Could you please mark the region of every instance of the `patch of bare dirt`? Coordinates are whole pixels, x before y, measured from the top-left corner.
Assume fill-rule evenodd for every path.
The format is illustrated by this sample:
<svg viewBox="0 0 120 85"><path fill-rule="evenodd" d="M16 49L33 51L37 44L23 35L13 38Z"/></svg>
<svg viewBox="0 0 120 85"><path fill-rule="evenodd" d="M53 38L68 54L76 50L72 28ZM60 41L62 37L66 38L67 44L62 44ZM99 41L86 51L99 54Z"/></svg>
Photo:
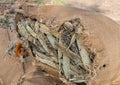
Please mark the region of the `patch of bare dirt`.
<svg viewBox="0 0 120 85"><path fill-rule="evenodd" d="M104 15L109 17L119 23L120 23L120 10L119 12L120 8L120 0L66 0L70 5L76 7L85 9L98 12L103 14Z"/></svg>

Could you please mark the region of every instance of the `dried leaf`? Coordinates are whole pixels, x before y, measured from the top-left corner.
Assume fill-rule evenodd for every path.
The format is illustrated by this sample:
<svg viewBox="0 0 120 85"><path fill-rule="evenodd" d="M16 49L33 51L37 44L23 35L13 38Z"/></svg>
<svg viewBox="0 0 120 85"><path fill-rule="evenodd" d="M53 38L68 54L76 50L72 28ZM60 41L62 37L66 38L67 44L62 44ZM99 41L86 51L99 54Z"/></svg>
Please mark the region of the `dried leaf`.
<svg viewBox="0 0 120 85"><path fill-rule="evenodd" d="M40 29L42 33L49 34L47 35L51 34L55 36L57 38L59 38L60 34L60 33L55 30L52 30L45 25L43 24L41 24L40 27L42 29Z"/></svg>
<svg viewBox="0 0 120 85"><path fill-rule="evenodd" d="M58 48L58 57L59 69L59 74L60 76L63 69L62 68L62 64L63 58L62 60L63 56L61 55L63 55L62 51ZM60 37L59 40L59 44L62 44L61 39Z"/></svg>
<svg viewBox="0 0 120 85"><path fill-rule="evenodd" d="M33 29L29 26L27 24L25 29L34 37L37 38L39 36L32 30Z"/></svg>
<svg viewBox="0 0 120 85"><path fill-rule="evenodd" d="M77 40L77 43L79 50L82 61L85 67L89 67L91 63L88 52L87 52L83 46L81 46L81 41L79 40L81 39Z"/></svg>
<svg viewBox="0 0 120 85"><path fill-rule="evenodd" d="M36 21L35 24L34 29L35 33L39 33L40 27L40 25L38 21Z"/></svg>
<svg viewBox="0 0 120 85"><path fill-rule="evenodd" d="M36 64L34 64L42 69L40 70L43 70L47 72L49 74L54 76L55 77L59 78L59 71L52 67L44 63L40 62Z"/></svg>
<svg viewBox="0 0 120 85"><path fill-rule="evenodd" d="M63 52L63 66L62 64L63 68L64 74L67 80L68 79L70 78L70 61L69 57L67 57Z"/></svg>
<svg viewBox="0 0 120 85"><path fill-rule="evenodd" d="M47 37L49 41L54 48L57 48L55 46L55 42L58 40L54 39L56 38L51 35L47 35Z"/></svg>
<svg viewBox="0 0 120 85"><path fill-rule="evenodd" d="M39 54L39 56L36 52L36 59L41 62L51 66L52 67L53 67L57 69L57 68L54 62L52 61L54 60L48 59L49 57L42 54ZM42 59L41 57L42 55Z"/></svg>

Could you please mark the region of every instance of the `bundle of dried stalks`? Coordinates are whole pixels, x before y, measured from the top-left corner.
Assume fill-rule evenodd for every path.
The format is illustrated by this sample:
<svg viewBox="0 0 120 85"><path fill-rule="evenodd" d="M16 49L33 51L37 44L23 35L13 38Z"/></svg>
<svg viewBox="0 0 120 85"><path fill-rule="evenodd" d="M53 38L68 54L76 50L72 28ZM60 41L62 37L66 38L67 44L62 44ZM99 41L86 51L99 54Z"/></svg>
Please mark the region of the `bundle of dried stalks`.
<svg viewBox="0 0 120 85"><path fill-rule="evenodd" d="M88 69L92 62L90 57L91 55L86 49L83 45L82 47L82 36L84 32L84 29L80 22L80 20L81 19L77 18L63 22L63 24L59 27L56 26L56 28L47 26L46 24L40 21L34 19L28 18L23 18L25 19L21 19L17 24L18 28L17 31L21 40L27 39L29 42L29 46L31 49L31 50L37 61L39 61L44 64L48 65L49 68L43 69L45 70L49 73L53 75L54 75L56 71L56 76L59 76L59 78L64 78L70 81L75 82L86 82L88 75L90 76L91 73L90 72ZM41 66L43 68L44 66L45 65ZM52 70L53 69L55 70ZM51 71L48 71L49 70Z"/></svg>

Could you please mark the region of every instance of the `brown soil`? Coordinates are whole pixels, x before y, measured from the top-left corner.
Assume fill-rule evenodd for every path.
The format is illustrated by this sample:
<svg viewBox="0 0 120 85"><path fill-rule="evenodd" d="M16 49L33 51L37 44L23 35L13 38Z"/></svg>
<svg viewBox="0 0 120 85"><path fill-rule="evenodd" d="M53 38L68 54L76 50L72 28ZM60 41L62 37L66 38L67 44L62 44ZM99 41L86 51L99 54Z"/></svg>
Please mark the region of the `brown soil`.
<svg viewBox="0 0 120 85"><path fill-rule="evenodd" d="M94 11L101 13L106 16L114 20L119 23L120 23L120 12L117 10L120 10L120 0L66 0L70 5L75 7L89 10Z"/></svg>
<svg viewBox="0 0 120 85"><path fill-rule="evenodd" d="M26 8L25 6L25 15L28 16L28 15L38 19L41 17L39 16L40 12L44 13L45 21L50 20L53 15L57 17L57 21L56 19L57 24L61 24L63 21L74 18L75 17L79 17L81 20L81 22L85 28L87 36L88 35L89 35L85 40L84 45L91 48L92 51L95 51L96 55L96 57L95 61L93 65L95 73L96 73L94 77L89 80L88 85L120 85L120 71L119 67L120 63L120 26L112 20L105 17L100 14L77 9L73 8L65 8L59 7L61 8L49 7L49 6L45 8L44 7L40 8L41 9L32 7ZM9 54L5 55L6 54L6 50L9 43L9 41L8 34L6 29L0 28L0 40L1 38L0 45L0 84L5 85L13 85L19 82L19 81L23 75L23 73L22 64L14 61L13 57L8 55ZM36 75L31 74L34 73L36 70L36 68L32 67L32 64L27 62L26 65L26 75L28 75L25 82L22 83L25 85L34 85L34 84L35 83L28 84L30 83L29 81L37 82L35 85L38 83L41 83L41 85L56 85L56 81L58 83L59 81L59 85L62 85L60 81L54 78L48 77L47 75L47 77L40 71L37 75L41 81L42 82L38 82L36 78ZM14 33L10 33L11 37L13 37ZM118 17L116 17L112 19L115 19L117 22ZM110 16L114 17L114 15L110 15ZM51 79L53 79L52 82L51 84ZM35 11L30 11L32 9ZM11 39L15 39L17 38L13 38ZM28 59L28 61L32 61L30 60ZM2 10L0 10L0 11L4 11ZM33 79L31 77L32 75ZM36 14L33 13L38 13ZM71 12L72 10L72 14Z"/></svg>

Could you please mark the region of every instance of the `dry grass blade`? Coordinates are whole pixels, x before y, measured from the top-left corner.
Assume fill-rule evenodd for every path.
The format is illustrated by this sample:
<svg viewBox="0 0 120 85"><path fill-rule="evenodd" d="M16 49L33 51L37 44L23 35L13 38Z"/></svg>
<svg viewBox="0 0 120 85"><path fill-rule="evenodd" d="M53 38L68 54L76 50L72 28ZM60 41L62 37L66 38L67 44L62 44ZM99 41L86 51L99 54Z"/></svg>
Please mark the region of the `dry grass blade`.
<svg viewBox="0 0 120 85"><path fill-rule="evenodd" d="M26 38L28 38L28 35L26 34L28 34L23 25L21 25L23 24L19 22L17 25L18 25L20 35L21 35Z"/></svg>
<svg viewBox="0 0 120 85"><path fill-rule="evenodd" d="M39 55L40 56L36 55L36 59L41 62L46 64L57 69L56 64L52 61L49 59L46 58L49 57L41 54ZM39 57L41 56L45 57L43 58Z"/></svg>
<svg viewBox="0 0 120 85"><path fill-rule="evenodd" d="M67 80L68 79L70 78L70 61L69 57L66 56L64 52L63 54L63 60L62 64L64 64L62 66L64 74Z"/></svg>
<svg viewBox="0 0 120 85"><path fill-rule="evenodd" d="M58 43L55 43L56 47L58 48L67 55L69 56L67 57L74 58L75 56L79 56L78 55L74 53L68 49L69 50L66 50L67 48L63 46Z"/></svg>
<svg viewBox="0 0 120 85"><path fill-rule="evenodd" d="M48 65L47 65L44 63L38 62L40 63L34 64L37 66L41 68L41 70L43 70L47 72L47 73L52 75L58 78L59 78L59 71L52 67Z"/></svg>
<svg viewBox="0 0 120 85"><path fill-rule="evenodd" d="M41 30L40 28L41 32L43 32L44 33L54 35L57 39L58 37L59 39L60 33L56 31L58 30L53 30L47 27L46 25L42 24L40 26Z"/></svg>
<svg viewBox="0 0 120 85"><path fill-rule="evenodd" d="M87 52L83 46L81 46L80 42L81 43L79 38L79 42L77 39L77 44L79 49L81 58L84 66L87 67L88 67L92 64L91 63L88 52Z"/></svg>
<svg viewBox="0 0 120 85"><path fill-rule="evenodd" d="M70 43L67 49L69 49L71 45L75 42L76 38L76 34L73 34L72 38L71 39Z"/></svg>
<svg viewBox="0 0 120 85"><path fill-rule="evenodd" d="M34 28L35 33L39 33L40 25L38 21L36 21L34 26L35 30Z"/></svg>
<svg viewBox="0 0 120 85"><path fill-rule="evenodd" d="M26 25L26 29L33 37L37 38L37 34L34 32L30 26Z"/></svg>
<svg viewBox="0 0 120 85"><path fill-rule="evenodd" d="M51 35L47 35L47 37L52 46L52 47L57 48L55 46L55 42L58 40L54 39L56 38Z"/></svg>
<svg viewBox="0 0 120 85"><path fill-rule="evenodd" d="M59 74L60 76L63 71L62 67L62 63L63 59L62 60L63 56L62 57L63 53L58 47L58 57L59 69ZM60 37L58 42L60 43L58 44L62 44L61 39Z"/></svg>

